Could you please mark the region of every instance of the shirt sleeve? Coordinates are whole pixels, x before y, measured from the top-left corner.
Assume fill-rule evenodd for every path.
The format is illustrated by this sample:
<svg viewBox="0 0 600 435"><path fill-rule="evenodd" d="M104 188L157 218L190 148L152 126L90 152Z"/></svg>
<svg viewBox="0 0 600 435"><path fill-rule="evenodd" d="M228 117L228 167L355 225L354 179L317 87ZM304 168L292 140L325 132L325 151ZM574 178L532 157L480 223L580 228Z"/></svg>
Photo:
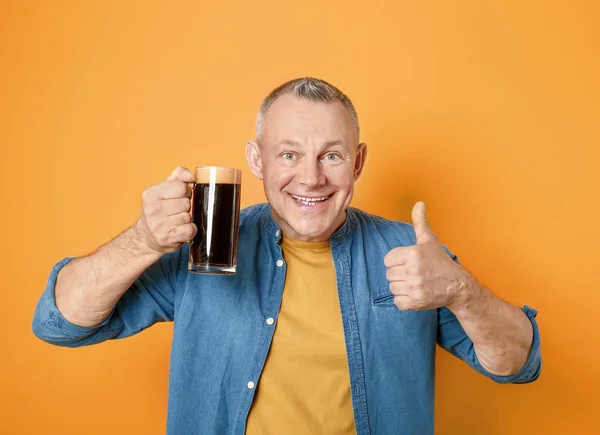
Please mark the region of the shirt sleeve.
<svg viewBox="0 0 600 435"><path fill-rule="evenodd" d="M93 327L84 327L72 323L65 318L56 306L54 290L58 274L63 267L74 258L65 258L53 267L45 289L37 304L32 325L34 334L39 338L51 344L69 347L76 347L99 343L109 339L125 338L139 332L157 322L164 321L172 321L174 316L174 308L175 290L180 279L184 278L187 268L187 249L182 249L165 255L145 271L124 294L108 317L101 323Z"/></svg>
<svg viewBox="0 0 600 435"><path fill-rule="evenodd" d="M535 381L540 376L542 357L541 359L540 335L537 323L535 318L537 314L536 310L525 305L521 308L530 321L533 329L533 340L528 358L523 367L515 374L508 376L498 376L493 374L484 368L480 362L476 354L473 343L465 332L457 318L448 308L444 307L438 309L438 335L437 341L440 346L455 356L463 360L480 373L499 383L527 383ZM452 253L446 246L442 245L444 249L455 262L459 263L457 256Z"/></svg>

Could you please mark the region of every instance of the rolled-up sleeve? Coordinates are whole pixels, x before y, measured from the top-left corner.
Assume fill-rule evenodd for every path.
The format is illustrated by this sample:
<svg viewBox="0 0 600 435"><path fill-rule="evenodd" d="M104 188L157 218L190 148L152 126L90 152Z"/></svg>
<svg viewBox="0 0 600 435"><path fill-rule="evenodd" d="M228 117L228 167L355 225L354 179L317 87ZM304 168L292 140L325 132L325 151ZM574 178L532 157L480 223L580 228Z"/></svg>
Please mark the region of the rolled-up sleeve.
<svg viewBox="0 0 600 435"><path fill-rule="evenodd" d="M472 367L480 373L499 383L511 383L522 384L535 381L540 375L542 362L540 342L540 335L536 319L537 311L525 305L521 308L530 321L533 329L533 340L528 359L521 369L513 375L507 376L499 376L495 375L484 368L478 359L472 342L463 329L455 315L448 309L444 307L439 309L438 331L438 344L452 354L468 363Z"/></svg>
<svg viewBox="0 0 600 435"><path fill-rule="evenodd" d="M55 265L52 269L45 290L39 300L35 310L32 327L35 335L42 340L55 345L73 347L95 344L111 339L124 338L135 334L157 322L173 320L175 291L178 281L186 272L187 256L182 249L164 256L144 272L122 296L113 310L104 321L94 327L85 327L74 324L65 318L57 307L54 292L58 274L74 258L66 258Z"/></svg>

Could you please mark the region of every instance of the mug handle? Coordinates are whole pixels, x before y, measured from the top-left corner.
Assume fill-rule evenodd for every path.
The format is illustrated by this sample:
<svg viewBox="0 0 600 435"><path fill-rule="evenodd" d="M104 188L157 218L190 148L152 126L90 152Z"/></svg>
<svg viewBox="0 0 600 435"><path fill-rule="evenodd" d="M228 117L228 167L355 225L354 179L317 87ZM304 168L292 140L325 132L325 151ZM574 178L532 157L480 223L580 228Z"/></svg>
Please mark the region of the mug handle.
<svg viewBox="0 0 600 435"><path fill-rule="evenodd" d="M190 199L190 213L192 221L193 222L194 221L193 208L193 202L196 184L195 182L186 182L186 184L190 187L192 191L192 195ZM192 240L185 242L191 245Z"/></svg>

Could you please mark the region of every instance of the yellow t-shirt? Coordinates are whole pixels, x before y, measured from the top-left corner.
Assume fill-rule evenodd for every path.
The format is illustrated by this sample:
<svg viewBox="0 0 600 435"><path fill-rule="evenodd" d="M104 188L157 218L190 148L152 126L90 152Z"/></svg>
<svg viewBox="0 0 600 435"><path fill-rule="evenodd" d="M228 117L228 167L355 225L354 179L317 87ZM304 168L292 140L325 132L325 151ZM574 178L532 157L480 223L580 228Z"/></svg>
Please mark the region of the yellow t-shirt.
<svg viewBox="0 0 600 435"><path fill-rule="evenodd" d="M329 242L303 242L284 237L281 244L287 267L282 303L273 339L263 372L258 382L253 404L248 417L246 435L282 435L355 434L350 388L349 374L335 272Z"/></svg>

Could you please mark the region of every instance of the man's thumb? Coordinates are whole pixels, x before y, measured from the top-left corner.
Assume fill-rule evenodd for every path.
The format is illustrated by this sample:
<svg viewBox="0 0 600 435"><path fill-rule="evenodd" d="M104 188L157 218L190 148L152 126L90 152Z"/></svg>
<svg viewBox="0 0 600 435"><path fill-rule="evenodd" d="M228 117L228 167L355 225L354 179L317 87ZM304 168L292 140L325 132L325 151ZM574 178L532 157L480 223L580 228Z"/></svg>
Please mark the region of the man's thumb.
<svg viewBox="0 0 600 435"><path fill-rule="evenodd" d="M412 212L412 217L413 225L415 232L417 244L426 243L433 241L437 241L431 229L427 220L426 213L426 207L424 202L420 201L414 205Z"/></svg>
<svg viewBox="0 0 600 435"><path fill-rule="evenodd" d="M178 166L171 174L166 180L176 180L191 183L195 182L195 175L190 171L186 167Z"/></svg>

